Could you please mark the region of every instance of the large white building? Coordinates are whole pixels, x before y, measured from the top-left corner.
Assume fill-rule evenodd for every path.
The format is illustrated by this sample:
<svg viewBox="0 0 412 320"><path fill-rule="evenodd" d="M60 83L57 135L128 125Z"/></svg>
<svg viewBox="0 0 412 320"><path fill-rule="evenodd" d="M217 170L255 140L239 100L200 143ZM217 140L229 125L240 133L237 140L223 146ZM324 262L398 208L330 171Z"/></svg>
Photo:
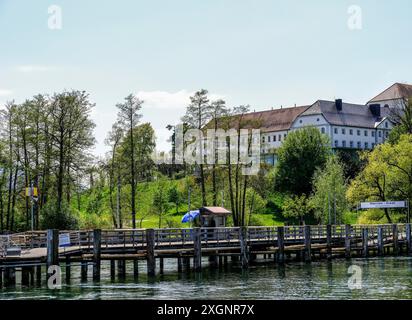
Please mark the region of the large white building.
<svg viewBox="0 0 412 320"><path fill-rule="evenodd" d="M365 104L353 104L344 102L340 99L332 101L319 100L309 106L286 108L248 114L247 118L259 119L261 126L261 153L265 161L269 163L276 163L276 149L280 147L287 134L292 130L296 130L308 126L315 126L323 133L329 136L332 149L372 149L378 144L383 143L388 137L393 125L389 117L392 108L399 108L405 99L412 96L412 85L396 83Z"/></svg>

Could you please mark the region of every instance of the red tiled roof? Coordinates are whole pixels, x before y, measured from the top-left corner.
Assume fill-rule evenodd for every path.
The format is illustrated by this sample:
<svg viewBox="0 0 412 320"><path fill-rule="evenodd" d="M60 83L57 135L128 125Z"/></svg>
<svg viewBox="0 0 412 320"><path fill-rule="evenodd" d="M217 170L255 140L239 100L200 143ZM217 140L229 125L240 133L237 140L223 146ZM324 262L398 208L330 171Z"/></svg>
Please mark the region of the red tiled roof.
<svg viewBox="0 0 412 320"><path fill-rule="evenodd" d="M374 102L389 100L397 99L406 98L412 97L412 85L399 83L396 83L391 86L375 97L371 100L370 99L369 103Z"/></svg>

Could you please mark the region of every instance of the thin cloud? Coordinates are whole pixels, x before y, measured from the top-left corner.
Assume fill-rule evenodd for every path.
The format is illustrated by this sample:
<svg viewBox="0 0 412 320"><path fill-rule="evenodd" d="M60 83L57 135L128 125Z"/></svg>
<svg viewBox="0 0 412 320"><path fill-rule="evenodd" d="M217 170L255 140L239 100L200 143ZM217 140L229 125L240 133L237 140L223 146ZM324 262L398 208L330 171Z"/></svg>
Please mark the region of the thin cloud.
<svg viewBox="0 0 412 320"><path fill-rule="evenodd" d="M25 73L40 72L44 72L53 70L57 69L55 67L42 65L21 65L16 68L17 70L17 71Z"/></svg>
<svg viewBox="0 0 412 320"><path fill-rule="evenodd" d="M162 109L184 110L190 102L190 98L194 93L183 89L179 91L175 92L159 91L139 91L137 94L138 97L144 101L144 106L149 108ZM209 100L223 99L225 97L223 95L213 94L209 94Z"/></svg>
<svg viewBox="0 0 412 320"><path fill-rule="evenodd" d="M0 96L9 96L13 94L13 91L5 89L0 89Z"/></svg>

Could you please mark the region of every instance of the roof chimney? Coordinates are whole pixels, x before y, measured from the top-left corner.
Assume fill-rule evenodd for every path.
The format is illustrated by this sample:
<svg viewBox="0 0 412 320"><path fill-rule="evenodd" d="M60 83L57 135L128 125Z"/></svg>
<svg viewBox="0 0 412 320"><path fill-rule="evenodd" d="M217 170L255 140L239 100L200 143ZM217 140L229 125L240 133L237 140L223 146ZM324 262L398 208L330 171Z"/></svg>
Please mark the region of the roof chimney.
<svg viewBox="0 0 412 320"><path fill-rule="evenodd" d="M337 111L342 111L343 105L342 99L336 99L335 102L335 104Z"/></svg>
<svg viewBox="0 0 412 320"><path fill-rule="evenodd" d="M376 117L381 117L381 108L380 104L371 104L369 107L372 114Z"/></svg>

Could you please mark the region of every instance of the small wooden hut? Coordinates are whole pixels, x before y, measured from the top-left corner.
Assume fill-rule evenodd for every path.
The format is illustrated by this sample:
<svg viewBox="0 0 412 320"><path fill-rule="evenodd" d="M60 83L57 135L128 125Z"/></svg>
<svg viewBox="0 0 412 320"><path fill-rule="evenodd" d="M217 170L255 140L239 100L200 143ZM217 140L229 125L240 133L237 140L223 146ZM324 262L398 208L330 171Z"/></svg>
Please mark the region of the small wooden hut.
<svg viewBox="0 0 412 320"><path fill-rule="evenodd" d="M200 219L201 227L225 227L226 225L226 219L231 213L230 211L222 207L203 207L199 209L200 213Z"/></svg>

